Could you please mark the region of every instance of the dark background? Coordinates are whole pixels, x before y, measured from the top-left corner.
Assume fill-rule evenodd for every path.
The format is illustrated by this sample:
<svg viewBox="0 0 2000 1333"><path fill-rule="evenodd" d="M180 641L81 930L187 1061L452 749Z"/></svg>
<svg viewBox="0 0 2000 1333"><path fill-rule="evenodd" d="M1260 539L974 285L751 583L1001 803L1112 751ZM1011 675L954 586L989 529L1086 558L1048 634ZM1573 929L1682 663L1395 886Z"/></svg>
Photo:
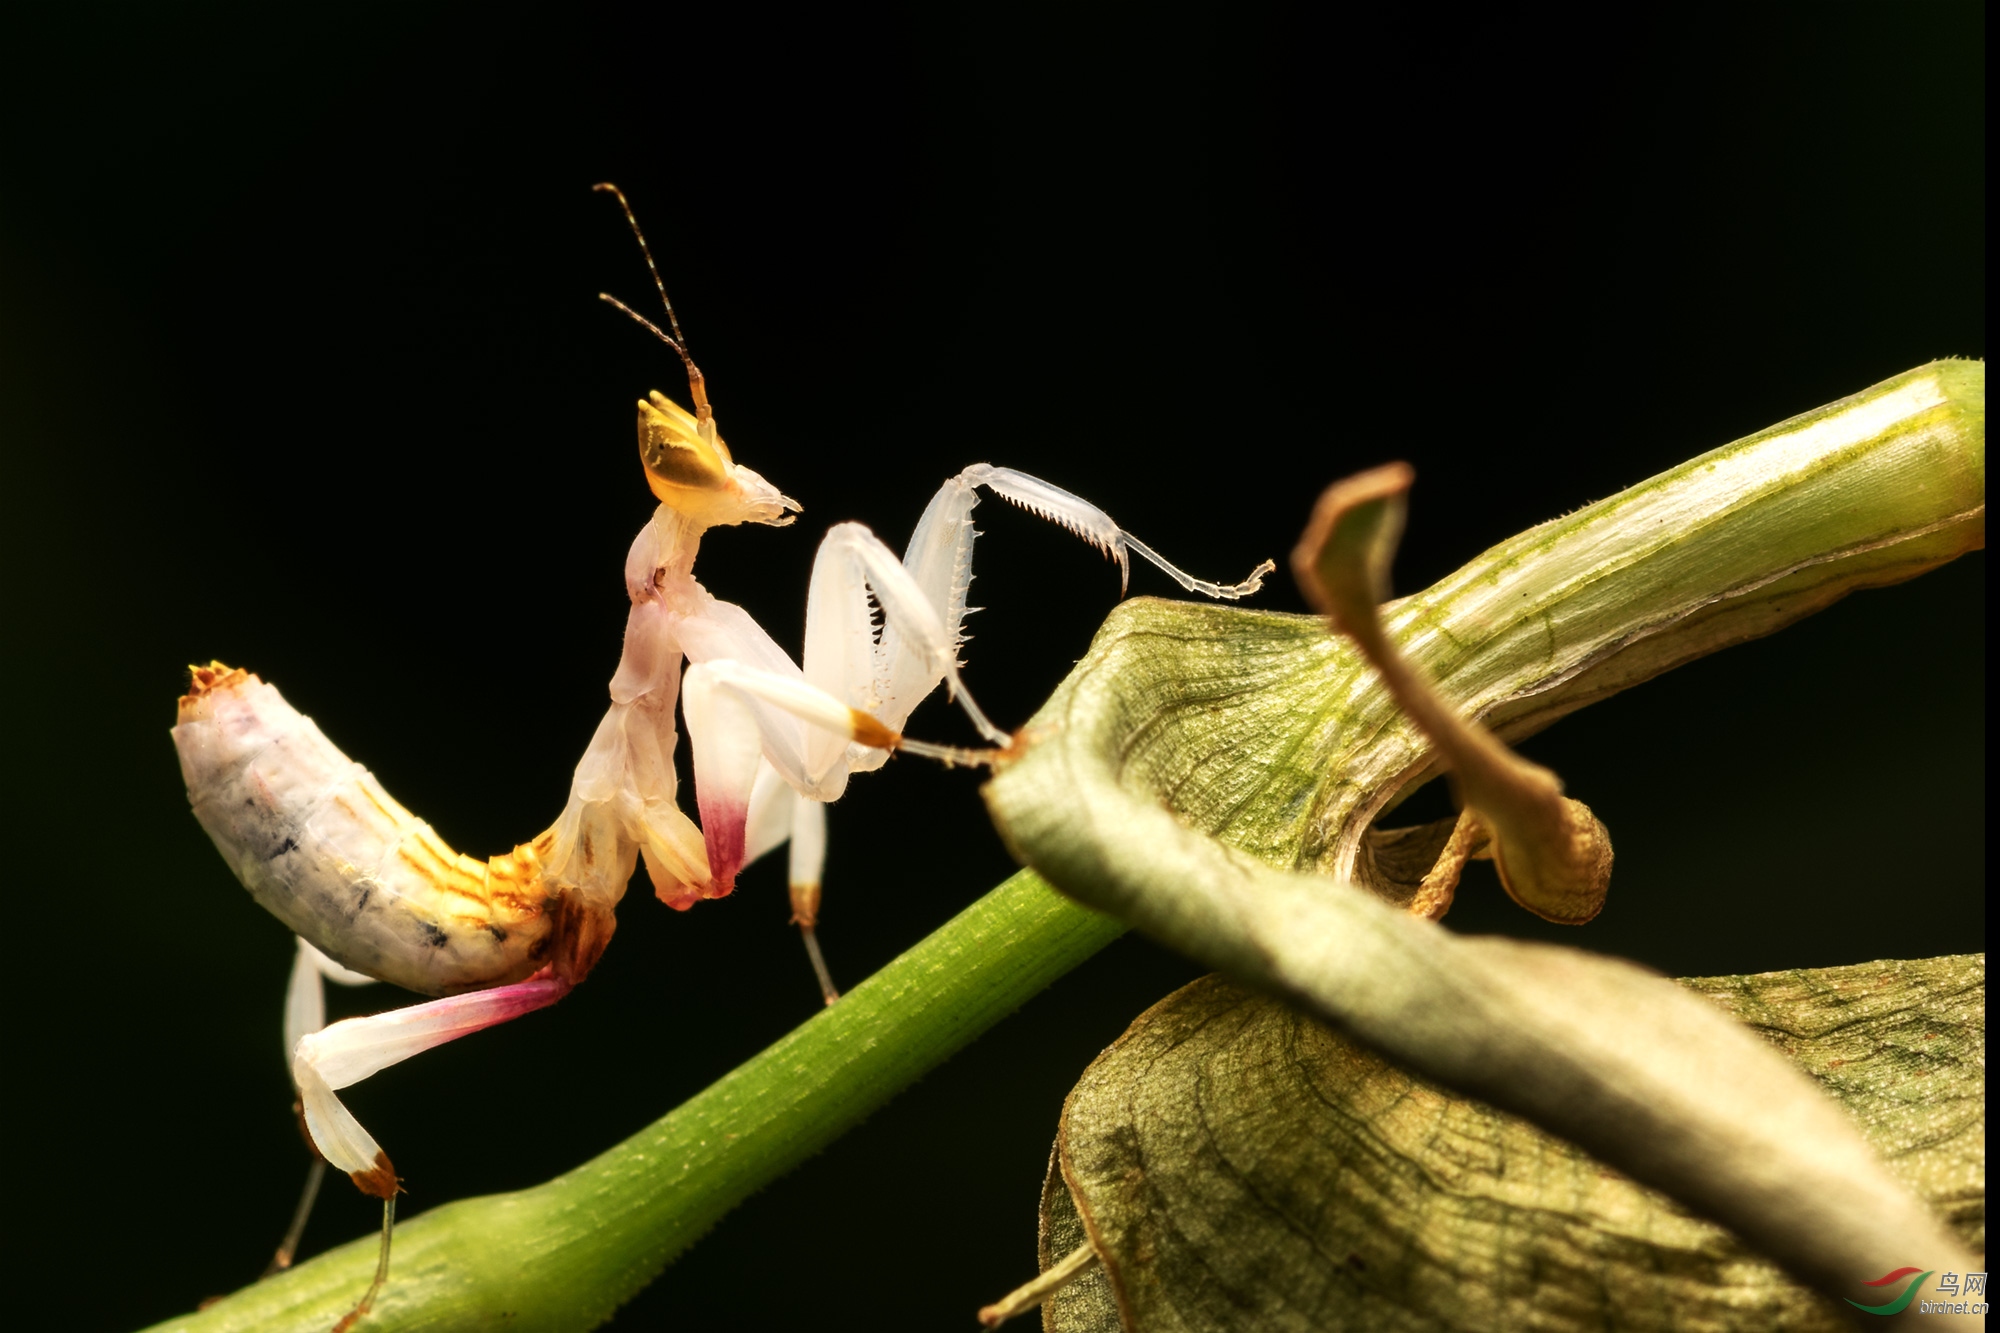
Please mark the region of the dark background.
<svg viewBox="0 0 2000 1333"><path fill-rule="evenodd" d="M77 7L11 19L0 45L0 367L14 1015L10 1070L13 1312L56 1301L63 1328L120 1329L172 1314L254 1277L283 1226L303 1167L278 1040L290 939L238 891L187 811L167 733L186 663L217 657L259 671L458 847L484 856L533 835L558 810L619 652L622 553L652 506L632 454L632 399L685 384L665 350L594 299L605 288L647 307L646 272L598 179L622 183L647 226L736 455L805 503L798 526L711 534L697 573L796 649L811 551L828 523L857 517L899 546L938 481L983 458L1056 479L1198 573L1228 579L1287 549L1327 480L1393 456L1419 469L1398 586L1419 588L1509 533L1932 357L1984 354L1983 10L1945 3L1352 19L1246 7L790 11L739 6ZM1618 838L1619 880L1599 921L1565 933L1514 911L1480 867L1451 924L1567 940L1689 974L1983 949L1983 555L1648 684L1531 742ZM1062 1095L1093 1054L1195 967L1131 938L1066 979L804 1169L747 1203L617 1318L616 1326L971 1327L972 1310L1033 1273L1036 1193ZM678 916L635 889L605 963L564 1006L396 1068L350 1096L408 1178L407 1210L540 1181L632 1132L814 1012L776 862L749 872L737 897ZM902 761L859 781L833 813L824 938L839 978L855 982L1010 871L967 775ZM967 682L998 721L1025 720L1117 596L1115 575L1072 538L989 501ZM330 1183L307 1252L370 1229L374 1205ZM911 730L944 740L970 732L934 701ZM350 1013L403 999L365 990L334 997Z"/></svg>

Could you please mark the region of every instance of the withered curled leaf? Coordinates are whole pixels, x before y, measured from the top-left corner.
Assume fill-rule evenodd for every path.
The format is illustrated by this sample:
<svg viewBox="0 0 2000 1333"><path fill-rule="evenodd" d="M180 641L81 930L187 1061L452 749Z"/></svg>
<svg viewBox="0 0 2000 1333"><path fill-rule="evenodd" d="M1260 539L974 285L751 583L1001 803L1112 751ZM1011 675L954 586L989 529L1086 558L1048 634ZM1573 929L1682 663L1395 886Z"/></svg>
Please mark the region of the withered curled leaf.
<svg viewBox="0 0 2000 1333"><path fill-rule="evenodd" d="M1512 1112L1731 1231L1800 1281L1830 1294L1924 1254L1945 1267L1973 1261L1928 1208L1888 1171L1848 1119L1800 1073L1712 1006L1641 968L1574 950L1455 936L1412 914L1459 860L1479 853L1481 827L1384 832L1377 821L1420 782L1467 761L1413 713L1425 708L1484 727L1472 744L1495 751L1579 708L1709 652L1779 629L1857 589L1899 582L1983 545L1983 365L1941 361L1772 427L1500 544L1431 588L1375 610L1396 525L1393 476L1353 507L1364 521L1330 528L1330 544L1348 548L1342 628L1379 619L1376 655L1311 618L1138 600L1120 607L984 791L997 826L1017 856L1062 891L1315 1016L1422 1077ZM1467 800L1502 849L1553 845L1550 838L1491 817L1506 802L1472 793ZM1422 698L1386 684L1383 663L1402 662L1429 687ZM1547 868L1528 865L1516 895L1540 899ZM1435 847L1437 860L1412 887L1413 862Z"/></svg>
<svg viewBox="0 0 2000 1333"><path fill-rule="evenodd" d="M1268 1330L1828 1330L1847 1326L1842 1304L1806 1289L1732 1235L1519 1118L1445 1091L1286 1005L1211 975L1156 1004L1090 1067L1066 1102L1041 1206L1045 1255L1087 1234L1103 1265L1045 1306L1044 1327L1066 1333ZM1751 1027L1833 1095L1903 1184L1941 1213L1967 1249L1984 1251L1983 955L1683 981L1682 985Z"/></svg>

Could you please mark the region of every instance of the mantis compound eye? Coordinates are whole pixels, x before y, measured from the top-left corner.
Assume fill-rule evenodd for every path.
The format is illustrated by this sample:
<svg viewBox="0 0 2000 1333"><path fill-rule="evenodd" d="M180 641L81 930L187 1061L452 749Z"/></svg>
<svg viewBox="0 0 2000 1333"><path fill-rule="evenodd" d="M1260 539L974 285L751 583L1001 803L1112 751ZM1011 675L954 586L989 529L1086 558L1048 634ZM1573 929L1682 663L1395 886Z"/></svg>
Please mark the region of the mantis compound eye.
<svg viewBox="0 0 2000 1333"><path fill-rule="evenodd" d="M640 454L653 493L664 502L678 507L690 491L714 491L728 488L730 459L726 446L712 428L704 433L693 416L656 390L647 401L638 402L638 442Z"/></svg>

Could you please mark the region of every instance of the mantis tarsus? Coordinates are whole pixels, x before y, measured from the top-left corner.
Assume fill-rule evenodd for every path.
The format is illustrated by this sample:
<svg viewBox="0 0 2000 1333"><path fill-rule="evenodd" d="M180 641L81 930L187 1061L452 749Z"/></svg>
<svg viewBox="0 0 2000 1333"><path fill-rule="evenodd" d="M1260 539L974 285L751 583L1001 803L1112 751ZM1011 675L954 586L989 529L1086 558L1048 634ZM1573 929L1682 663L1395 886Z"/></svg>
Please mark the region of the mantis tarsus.
<svg viewBox="0 0 2000 1333"><path fill-rule="evenodd" d="M1010 742L967 694L957 672L975 532L970 519L981 486L1074 532L1118 562L1122 586L1135 552L1191 591L1231 600L1258 590L1269 561L1237 585L1215 585L1182 573L1088 502L1024 473L977 463L945 483L926 508L900 561L865 525L838 523L821 542L811 578L801 665L740 607L713 598L692 575L701 535L712 526L791 523L799 505L731 456L638 224L616 186L596 186L618 198L653 273L672 334L606 296L674 349L687 370L693 413L656 391L638 405L639 455L660 508L634 541L624 571L631 607L609 709L579 762L564 811L539 837L483 862L454 851L258 677L216 663L196 669L173 731L194 812L250 894L300 936L284 1025L301 1115L315 1150L385 1206L376 1280L340 1327L366 1314L387 1277L398 1178L388 1157L335 1092L421 1051L554 1003L587 975L615 930L614 911L640 858L660 899L678 910L732 892L739 868L789 839L791 904L828 1004L838 998L815 937L826 841L824 804L840 797L851 774L878 768L897 748L951 762L978 762L985 752L907 740L900 731L913 709L942 683L991 744ZM322 981L388 981L441 999L325 1027ZM700 826L677 807L675 703L686 717ZM320 1176L318 1164L274 1266L288 1264Z"/></svg>

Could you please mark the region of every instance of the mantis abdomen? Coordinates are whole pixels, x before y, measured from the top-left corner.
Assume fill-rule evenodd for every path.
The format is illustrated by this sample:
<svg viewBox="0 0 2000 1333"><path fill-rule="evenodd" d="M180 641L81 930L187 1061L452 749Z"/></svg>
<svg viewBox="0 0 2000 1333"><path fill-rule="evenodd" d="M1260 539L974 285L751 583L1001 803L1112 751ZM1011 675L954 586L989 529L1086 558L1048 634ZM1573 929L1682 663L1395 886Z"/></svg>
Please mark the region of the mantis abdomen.
<svg viewBox="0 0 2000 1333"><path fill-rule="evenodd" d="M181 699L174 735L194 814L255 900L306 940L346 967L424 994L445 995L521 980L551 961L557 919L541 859L552 834L485 862L460 854L386 792L363 766L347 758L315 725L254 674L215 663L195 670L190 692Z"/></svg>

